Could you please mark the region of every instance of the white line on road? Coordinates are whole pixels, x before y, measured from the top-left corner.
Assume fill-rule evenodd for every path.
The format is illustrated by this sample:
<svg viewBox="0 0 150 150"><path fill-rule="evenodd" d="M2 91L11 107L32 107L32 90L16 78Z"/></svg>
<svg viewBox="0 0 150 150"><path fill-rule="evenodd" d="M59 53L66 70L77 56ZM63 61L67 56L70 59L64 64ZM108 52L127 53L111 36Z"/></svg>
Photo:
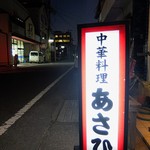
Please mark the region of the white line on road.
<svg viewBox="0 0 150 150"><path fill-rule="evenodd" d="M70 68L63 74L48 86L36 96L28 103L14 115L14 116L9 119L3 124L2 125L1 127L0 125L0 136L5 133L8 129L10 127L20 118L23 117L21 116L25 114L25 112L26 112L38 101L39 101L42 96L48 92L48 90L49 90L61 79L70 71L71 71L73 67Z"/></svg>

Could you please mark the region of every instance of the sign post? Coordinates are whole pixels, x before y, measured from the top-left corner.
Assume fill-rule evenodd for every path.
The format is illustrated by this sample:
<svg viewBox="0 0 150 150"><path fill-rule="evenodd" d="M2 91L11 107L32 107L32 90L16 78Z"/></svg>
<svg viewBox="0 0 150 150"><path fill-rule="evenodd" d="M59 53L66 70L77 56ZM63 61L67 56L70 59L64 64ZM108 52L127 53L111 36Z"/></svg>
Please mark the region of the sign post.
<svg viewBox="0 0 150 150"><path fill-rule="evenodd" d="M81 85L80 94L80 149L83 150L127 150L127 140L128 104L128 94L127 90L128 78L128 68L127 61L128 63L127 44L127 23L121 22L116 23L102 24L88 24L78 25L78 33L80 53L79 56L80 81Z"/></svg>

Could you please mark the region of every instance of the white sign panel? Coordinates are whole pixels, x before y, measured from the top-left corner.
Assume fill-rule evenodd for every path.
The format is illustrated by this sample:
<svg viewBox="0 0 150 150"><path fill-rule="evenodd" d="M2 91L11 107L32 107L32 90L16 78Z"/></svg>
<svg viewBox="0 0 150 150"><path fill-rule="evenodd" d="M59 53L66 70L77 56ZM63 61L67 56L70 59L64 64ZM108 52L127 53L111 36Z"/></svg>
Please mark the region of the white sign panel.
<svg viewBox="0 0 150 150"><path fill-rule="evenodd" d="M124 134L125 130L124 126L125 122L125 87L126 75L125 66L126 62L125 39L125 25L114 25L110 26L90 27L81 28L81 94L82 103L81 101L82 108L81 113L82 124L81 126L82 134L82 150L110 150L112 149L119 150L124 148Z"/></svg>

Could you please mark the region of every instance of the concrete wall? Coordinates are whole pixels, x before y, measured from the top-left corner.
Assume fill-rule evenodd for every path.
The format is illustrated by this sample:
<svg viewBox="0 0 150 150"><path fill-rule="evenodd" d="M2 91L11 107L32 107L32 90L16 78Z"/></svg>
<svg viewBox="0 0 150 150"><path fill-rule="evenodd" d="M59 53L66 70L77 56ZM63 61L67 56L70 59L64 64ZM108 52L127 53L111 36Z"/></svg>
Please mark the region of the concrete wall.
<svg viewBox="0 0 150 150"><path fill-rule="evenodd" d="M10 48L11 42L10 27L9 20L9 15L6 13L2 13L4 14L0 14L0 65L7 65L11 64L12 61L11 56Z"/></svg>
<svg viewBox="0 0 150 150"><path fill-rule="evenodd" d="M25 22L25 29L26 37L28 37L32 39L35 39L35 29L32 19L29 17L28 17Z"/></svg>
<svg viewBox="0 0 150 150"><path fill-rule="evenodd" d="M19 17L23 19L23 20L27 18L29 15L28 11L16 0L0 0L0 8L1 8L6 11L10 14L13 15L14 14Z"/></svg>
<svg viewBox="0 0 150 150"><path fill-rule="evenodd" d="M99 21L101 22L108 21L118 21L124 19L128 14L132 14L132 0L110 0L112 1L108 0L105 0L101 13L99 17Z"/></svg>
<svg viewBox="0 0 150 150"><path fill-rule="evenodd" d="M99 20L103 22L107 16L110 11L110 10L115 2L115 0L111 0L110 2L110 0L106 0L102 9L102 11L100 15L101 18Z"/></svg>

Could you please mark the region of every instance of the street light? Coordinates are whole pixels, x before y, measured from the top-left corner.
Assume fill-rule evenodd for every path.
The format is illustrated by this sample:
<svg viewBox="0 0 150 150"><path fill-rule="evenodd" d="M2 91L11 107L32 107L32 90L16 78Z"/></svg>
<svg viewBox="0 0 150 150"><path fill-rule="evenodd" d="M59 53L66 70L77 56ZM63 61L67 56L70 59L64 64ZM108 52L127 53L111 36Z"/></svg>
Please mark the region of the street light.
<svg viewBox="0 0 150 150"><path fill-rule="evenodd" d="M48 41L49 43L53 43L54 41L54 39L49 39Z"/></svg>
<svg viewBox="0 0 150 150"><path fill-rule="evenodd" d="M54 53L54 59L56 62L56 50L53 44L53 49L51 45L54 41L55 40L51 38L48 40L50 47L51 51L55 52Z"/></svg>

